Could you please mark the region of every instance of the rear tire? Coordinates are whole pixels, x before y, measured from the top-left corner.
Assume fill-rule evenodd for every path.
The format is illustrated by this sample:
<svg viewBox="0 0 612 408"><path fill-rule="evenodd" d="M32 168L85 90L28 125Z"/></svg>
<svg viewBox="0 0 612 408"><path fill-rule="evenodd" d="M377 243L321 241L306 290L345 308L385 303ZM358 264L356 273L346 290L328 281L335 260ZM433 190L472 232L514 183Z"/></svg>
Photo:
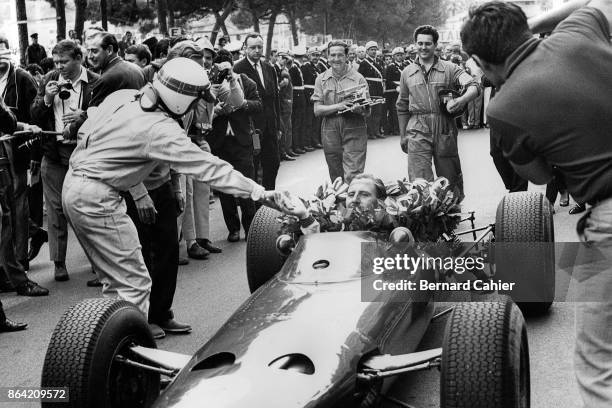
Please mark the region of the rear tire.
<svg viewBox="0 0 612 408"><path fill-rule="evenodd" d="M246 259L247 265L247 276L249 288L252 293L269 280L280 271L284 263L285 259L278 251L276 245L276 241L280 233L281 224L276 219L283 213L268 207L262 206L256 213L252 221L247 239Z"/></svg>
<svg viewBox="0 0 612 408"><path fill-rule="evenodd" d="M553 212L550 203L542 194L533 192L520 192L508 194L502 199L497 208L495 230L495 259L496 277L505 282L517 282L517 288L511 295L525 316L541 315L548 311L554 299L555 289L555 264ZM516 243L516 245L503 245L506 243Z"/></svg>
<svg viewBox="0 0 612 408"><path fill-rule="evenodd" d="M41 387L69 387L69 403L42 403L43 408L55 407L62 408L72 407L77 408L87 407L96 408L146 408L151 406L159 395L160 383L159 374L124 365L115 361L117 355L129 356L129 347L133 344L151 348L157 347L145 318L132 303L113 299L87 299L74 306L64 314L54 330L46 354L42 372ZM138 359L130 356L133 361Z"/></svg>
<svg viewBox="0 0 612 408"><path fill-rule="evenodd" d="M514 303L505 296L500 302L462 303L458 304L449 319L444 336L441 373L441 408L528 408L530 404L530 379L527 334L524 319L520 311Z"/></svg>

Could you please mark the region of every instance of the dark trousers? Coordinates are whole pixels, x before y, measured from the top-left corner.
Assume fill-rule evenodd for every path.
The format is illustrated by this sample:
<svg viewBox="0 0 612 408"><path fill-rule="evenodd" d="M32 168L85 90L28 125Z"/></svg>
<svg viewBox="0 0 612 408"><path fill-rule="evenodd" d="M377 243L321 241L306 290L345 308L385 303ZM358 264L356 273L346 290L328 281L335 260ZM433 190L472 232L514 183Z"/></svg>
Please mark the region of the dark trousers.
<svg viewBox="0 0 612 408"><path fill-rule="evenodd" d="M2 166L0 169L0 208L1 220L0 243L0 263L4 270L5 276L1 277L3 281L7 277L13 284L17 286L28 281L23 266L17 261L15 251L14 231L15 223L14 215L15 213L15 203L9 166Z"/></svg>
<svg viewBox="0 0 612 408"><path fill-rule="evenodd" d="M277 175L280 164L279 143L276 135L271 133L268 128L263 134L261 138L261 151L259 155L254 158L255 175L258 172L260 167L262 171L261 185L267 190L274 190Z"/></svg>
<svg viewBox="0 0 612 408"><path fill-rule="evenodd" d="M167 182L159 188L148 191L157 211L155 224L143 224L140 220L133 200L129 194L125 194L128 214L136 226L142 248L142 254L152 281L148 319L152 323L159 323L173 317L172 306L176 288L177 279L179 250L177 224L177 208L170 182Z"/></svg>
<svg viewBox="0 0 612 408"><path fill-rule="evenodd" d="M398 96L398 92L386 92L385 95L387 114L387 125L385 128L385 133L391 135L399 135L399 126L397 112L396 104Z"/></svg>
<svg viewBox="0 0 612 408"><path fill-rule="evenodd" d="M28 260L28 250L30 226L30 214L28 200L27 171L13 168L13 190L14 210L13 214L14 224L13 236L15 248L15 254L18 260L25 266Z"/></svg>
<svg viewBox="0 0 612 408"><path fill-rule="evenodd" d="M36 226L42 227L43 223L43 186L42 182L39 182L29 187L29 198L28 196L29 204L29 211L31 220Z"/></svg>
<svg viewBox="0 0 612 408"><path fill-rule="evenodd" d="M304 92L300 90L293 91L292 122L292 135L293 149L300 149L310 145L309 135L307 133L306 124L307 126L306 115L306 101Z"/></svg>
<svg viewBox="0 0 612 408"><path fill-rule="evenodd" d="M255 202L249 198L239 198L223 193L219 193L219 197L224 218L227 228L229 232L235 232L240 231L241 221L238 212L238 205L240 206L242 217L242 225L247 236L253 218L255 213ZM228 136L223 139L223 144L220 148L213 151L214 154L231 164L234 168L246 177L254 179L253 151L252 146L244 146L239 143L235 137Z"/></svg>
<svg viewBox="0 0 612 408"><path fill-rule="evenodd" d="M314 104L307 101L305 108L305 126L306 138L305 138L307 146L313 146L321 143L320 126L320 120L314 116Z"/></svg>
<svg viewBox="0 0 612 408"><path fill-rule="evenodd" d="M367 134L370 139L376 136L380 134L381 112L382 104L379 104L371 106L371 112L370 116L366 118L367 130Z"/></svg>
<svg viewBox="0 0 612 408"><path fill-rule="evenodd" d="M528 181L520 177L515 171L508 160L504 157L502 152L493 142L494 138L490 137L490 154L492 157L496 168L503 181L506 188L510 192L514 192L527 191L528 185Z"/></svg>

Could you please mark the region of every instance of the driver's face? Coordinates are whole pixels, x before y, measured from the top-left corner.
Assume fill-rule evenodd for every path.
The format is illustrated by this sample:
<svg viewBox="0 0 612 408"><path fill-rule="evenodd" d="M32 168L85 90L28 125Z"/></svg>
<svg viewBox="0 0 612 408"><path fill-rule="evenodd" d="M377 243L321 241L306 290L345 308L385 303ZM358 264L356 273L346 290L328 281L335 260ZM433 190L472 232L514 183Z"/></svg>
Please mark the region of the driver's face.
<svg viewBox="0 0 612 408"><path fill-rule="evenodd" d="M376 188L374 182L368 179L358 179L351 182L347 191L347 195L346 202L347 208L353 208L358 207L363 210L368 210L376 207L378 200L376 193Z"/></svg>

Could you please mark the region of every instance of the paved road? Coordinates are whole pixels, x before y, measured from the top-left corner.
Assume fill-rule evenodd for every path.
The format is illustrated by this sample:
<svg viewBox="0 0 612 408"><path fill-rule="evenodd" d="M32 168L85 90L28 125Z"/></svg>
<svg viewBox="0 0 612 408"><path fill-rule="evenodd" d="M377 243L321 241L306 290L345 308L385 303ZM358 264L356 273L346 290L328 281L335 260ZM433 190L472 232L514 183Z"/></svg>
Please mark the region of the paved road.
<svg viewBox="0 0 612 408"><path fill-rule="evenodd" d="M87 259L71 234L67 264L71 278L68 282L58 283L53 280L53 272L46 246L32 265L31 278L51 290L50 297L35 299L2 294L1 298L9 317L30 323L28 331L0 335L0 386L37 386L47 345L54 327L64 310L81 299L99 296L99 290L85 287L85 282L92 277ZM170 336L159 342L159 347L183 353L194 353L249 295L244 268L245 242L230 244L225 241L226 233L218 201L211 211L211 238L222 247L224 252L205 261L194 261L180 269L175 308L177 319L191 323L195 329L192 334L185 336ZM528 321L532 387L532 406L539 408L574 408L581 405L572 370L572 359L574 310L572 304L555 304L549 316ZM488 153L488 131L480 130L460 133L460 150L464 171L466 198L463 208L476 210L479 224L493 222L497 203L505 192ZM310 194L327 175L323 154L320 150L305 155L293 163L282 162L278 180L278 187L302 194ZM370 141L366 170L386 180L396 180L406 175L406 160L399 148L398 137L391 137L384 140ZM407 377L408 386L393 390L395 395L400 395L416 407L439 407L438 388L438 374L433 371ZM555 220L556 241L572 241L576 239L574 228L576 218L567 214L567 208L556 208ZM441 320L432 325L423 343L423 347L439 346L445 322ZM18 404L23 408L31 404ZM537 191L542 187L531 186Z"/></svg>

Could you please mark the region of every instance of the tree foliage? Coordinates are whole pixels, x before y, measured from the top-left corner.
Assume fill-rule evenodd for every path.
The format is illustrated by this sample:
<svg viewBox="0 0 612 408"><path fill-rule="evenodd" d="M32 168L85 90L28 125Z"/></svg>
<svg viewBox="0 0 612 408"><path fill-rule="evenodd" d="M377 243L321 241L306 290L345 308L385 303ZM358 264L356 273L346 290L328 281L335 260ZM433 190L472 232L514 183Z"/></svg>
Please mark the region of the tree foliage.
<svg viewBox="0 0 612 408"><path fill-rule="evenodd" d="M311 2L299 2L295 10L302 30L308 34L329 34L337 38L348 38L359 41L376 40L382 42L403 43L410 42L414 30L418 25L425 24L439 25L443 21L445 0L379 0L375 1L359 0L318 0Z"/></svg>

